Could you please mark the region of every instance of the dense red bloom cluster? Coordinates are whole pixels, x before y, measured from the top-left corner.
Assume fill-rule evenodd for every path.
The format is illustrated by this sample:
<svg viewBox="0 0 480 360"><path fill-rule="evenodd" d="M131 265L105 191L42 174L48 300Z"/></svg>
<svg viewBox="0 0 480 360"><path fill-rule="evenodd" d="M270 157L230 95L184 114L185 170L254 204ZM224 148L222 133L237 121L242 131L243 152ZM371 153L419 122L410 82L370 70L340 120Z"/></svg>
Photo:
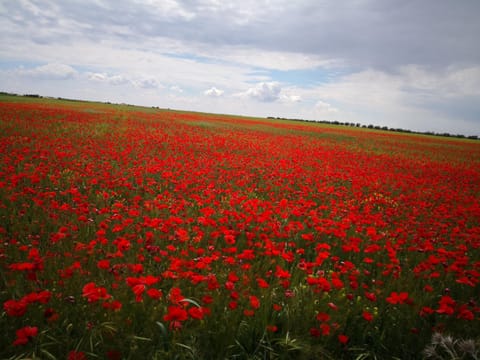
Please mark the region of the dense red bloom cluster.
<svg viewBox="0 0 480 360"><path fill-rule="evenodd" d="M108 299L112 296L108 294L106 289L103 287L98 287L94 282L90 282L83 287L82 296L86 298L89 302L95 302L99 300L104 300Z"/></svg>
<svg viewBox="0 0 480 360"><path fill-rule="evenodd" d="M4 302L3 307L7 315L15 317L20 317L24 315L27 311L29 304L37 303L46 304L49 302L51 295L50 291L44 290L43 291L30 293L24 296L19 300L10 299Z"/></svg>
<svg viewBox="0 0 480 360"><path fill-rule="evenodd" d="M391 304L398 304L411 303L411 299L409 299L409 296L407 292L402 292L398 293L396 292L392 292L389 297L385 298L387 299L385 300Z"/></svg>
<svg viewBox="0 0 480 360"><path fill-rule="evenodd" d="M136 335L149 331L164 320L176 334L220 321L224 317L259 327L273 334L304 333L319 342L331 338L338 348L363 346L365 339L357 337L378 330L383 336L395 326L402 326L402 315L424 335L445 327L462 333L479 321L480 251L480 144L474 142L319 126L310 124L155 111L116 111L99 105L64 107L24 103L0 103L0 269L6 285L0 296L6 316L2 320L11 333L6 336L7 359L13 353L12 344L28 346L40 331L52 329L57 324L72 324L72 333L116 341L108 326ZM109 347L102 356L117 358L123 356ZM67 355L72 359L84 358L80 348ZM81 321L70 320L71 314L83 314Z"/></svg>
<svg viewBox="0 0 480 360"><path fill-rule="evenodd" d="M37 336L38 332L38 328L36 327L26 326L16 331L16 338L12 345L16 346L23 345L27 344L30 340Z"/></svg>

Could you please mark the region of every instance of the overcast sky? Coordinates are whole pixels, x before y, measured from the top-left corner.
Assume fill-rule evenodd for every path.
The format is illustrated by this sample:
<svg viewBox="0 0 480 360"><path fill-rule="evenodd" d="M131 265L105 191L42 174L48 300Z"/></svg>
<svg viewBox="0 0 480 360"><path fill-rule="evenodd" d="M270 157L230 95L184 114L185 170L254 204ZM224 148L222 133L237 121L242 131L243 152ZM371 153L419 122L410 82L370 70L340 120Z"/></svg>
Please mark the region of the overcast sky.
<svg viewBox="0 0 480 360"><path fill-rule="evenodd" d="M189 110L259 116L273 116L361 123L416 130L480 135L480 0L474 0L284 0L245 0L241 1L203 0L0 0L0 91L126 103Z"/></svg>

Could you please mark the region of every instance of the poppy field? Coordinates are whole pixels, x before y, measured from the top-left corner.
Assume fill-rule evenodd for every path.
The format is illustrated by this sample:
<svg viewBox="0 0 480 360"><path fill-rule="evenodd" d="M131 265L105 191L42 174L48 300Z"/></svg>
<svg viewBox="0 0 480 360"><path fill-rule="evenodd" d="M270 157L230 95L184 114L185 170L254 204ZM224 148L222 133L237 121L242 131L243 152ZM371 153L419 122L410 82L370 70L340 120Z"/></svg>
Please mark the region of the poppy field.
<svg viewBox="0 0 480 360"><path fill-rule="evenodd" d="M432 336L447 336L471 345L464 358L478 357L480 333L480 141L433 137L311 123L215 115L95 103L0 98L0 359L422 359L432 351Z"/></svg>

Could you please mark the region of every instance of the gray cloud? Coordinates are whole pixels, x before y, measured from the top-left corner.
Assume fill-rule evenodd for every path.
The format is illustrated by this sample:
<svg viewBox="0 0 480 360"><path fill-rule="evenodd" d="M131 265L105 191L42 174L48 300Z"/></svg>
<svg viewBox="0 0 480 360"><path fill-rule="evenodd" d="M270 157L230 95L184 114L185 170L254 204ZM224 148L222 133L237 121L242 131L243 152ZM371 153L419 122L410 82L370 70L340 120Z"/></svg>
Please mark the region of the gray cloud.
<svg viewBox="0 0 480 360"><path fill-rule="evenodd" d="M387 69L409 64L444 66L455 63L471 64L480 62L480 46L474 46L480 30L480 23L477 19L480 9L480 3L476 0L464 0L460 2L447 0L404 1L362 0L345 2L310 0L297 2L283 1L243 1L238 3L203 0L162 1L152 0L142 2L136 1L118 0L114 2L51 1L25 0L21 2L7 2L4 6L9 15L9 22L29 33L34 41L43 43L72 41L78 36L99 40L112 37L135 40L154 37L161 37L216 46L245 46L267 50L317 55L332 59L342 59L354 66Z"/></svg>
<svg viewBox="0 0 480 360"><path fill-rule="evenodd" d="M156 79L152 78L141 78L143 79L138 79L134 81L133 82L134 85L141 88L146 89L153 89L158 88L161 86L160 85Z"/></svg>

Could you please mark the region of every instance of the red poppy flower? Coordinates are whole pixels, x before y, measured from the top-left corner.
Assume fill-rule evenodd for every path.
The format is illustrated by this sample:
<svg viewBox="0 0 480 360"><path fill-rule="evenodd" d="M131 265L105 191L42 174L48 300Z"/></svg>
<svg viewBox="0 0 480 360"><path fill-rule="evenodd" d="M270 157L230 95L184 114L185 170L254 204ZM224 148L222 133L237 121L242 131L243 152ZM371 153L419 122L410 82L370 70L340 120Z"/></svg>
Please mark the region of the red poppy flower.
<svg viewBox="0 0 480 360"><path fill-rule="evenodd" d="M183 308L178 306L169 306L168 309L168 313L162 318L166 321L174 322L179 321L184 321L188 319L188 315L187 311Z"/></svg>
<svg viewBox="0 0 480 360"><path fill-rule="evenodd" d="M330 320L330 315L326 313L321 312L316 315L316 319L321 322L326 322Z"/></svg>
<svg viewBox="0 0 480 360"><path fill-rule="evenodd" d="M181 292L181 289L175 287L171 289L169 295L169 299L172 304L176 304L183 300L184 298L184 297Z"/></svg>
<svg viewBox="0 0 480 360"><path fill-rule="evenodd" d="M97 287L95 283L94 282L90 282L83 287L82 296L87 298L88 302L95 302L99 300L105 300L110 298L112 296L107 293L107 290L103 287Z"/></svg>
<svg viewBox="0 0 480 360"><path fill-rule="evenodd" d="M31 339L37 336L38 332L38 328L36 327L26 326L16 331L16 338L14 342L13 343L14 346L23 345L27 344Z"/></svg>
<svg viewBox="0 0 480 360"><path fill-rule="evenodd" d="M345 345L349 341L349 337L343 334L339 334L341 335L338 335L338 339L340 343Z"/></svg>
<svg viewBox="0 0 480 360"><path fill-rule="evenodd" d="M369 322L373 320L373 316L370 312L366 311L364 311L362 315L365 320Z"/></svg>
<svg viewBox="0 0 480 360"><path fill-rule="evenodd" d="M147 295L151 298L155 300L159 300L163 295L161 291L157 289L153 288L147 290Z"/></svg>
<svg viewBox="0 0 480 360"><path fill-rule="evenodd" d="M204 313L203 309L195 306L188 309L188 313L191 318L199 320L203 319L204 315Z"/></svg>
<svg viewBox="0 0 480 360"><path fill-rule="evenodd" d="M450 296L446 295L443 295L439 301L439 306L436 312L442 314L451 315L455 312L455 308L456 302Z"/></svg>
<svg viewBox="0 0 480 360"><path fill-rule="evenodd" d="M257 278L257 283L260 288L268 288L269 286L268 282L267 282L263 279L261 278Z"/></svg>
<svg viewBox="0 0 480 360"><path fill-rule="evenodd" d="M249 298L250 306L254 309L258 309L260 306L260 301L256 296L252 295Z"/></svg>
<svg viewBox="0 0 480 360"><path fill-rule="evenodd" d="M326 323L324 323L320 324L320 326L321 332L323 336L328 336L330 333L331 327L330 325Z"/></svg>
<svg viewBox="0 0 480 360"><path fill-rule="evenodd" d="M85 353L80 351L73 350L69 352L67 356L67 360L87 360L87 358Z"/></svg>
<svg viewBox="0 0 480 360"><path fill-rule="evenodd" d="M13 299L11 300L7 300L3 305L3 307L8 316L16 317L20 317L24 315L27 311L28 303L24 300L23 299L18 301Z"/></svg>
<svg viewBox="0 0 480 360"><path fill-rule="evenodd" d="M406 303L409 299L409 296L407 292L402 292L398 293L396 292L392 292L389 297L386 298L387 302L388 302L391 304L402 304Z"/></svg>

